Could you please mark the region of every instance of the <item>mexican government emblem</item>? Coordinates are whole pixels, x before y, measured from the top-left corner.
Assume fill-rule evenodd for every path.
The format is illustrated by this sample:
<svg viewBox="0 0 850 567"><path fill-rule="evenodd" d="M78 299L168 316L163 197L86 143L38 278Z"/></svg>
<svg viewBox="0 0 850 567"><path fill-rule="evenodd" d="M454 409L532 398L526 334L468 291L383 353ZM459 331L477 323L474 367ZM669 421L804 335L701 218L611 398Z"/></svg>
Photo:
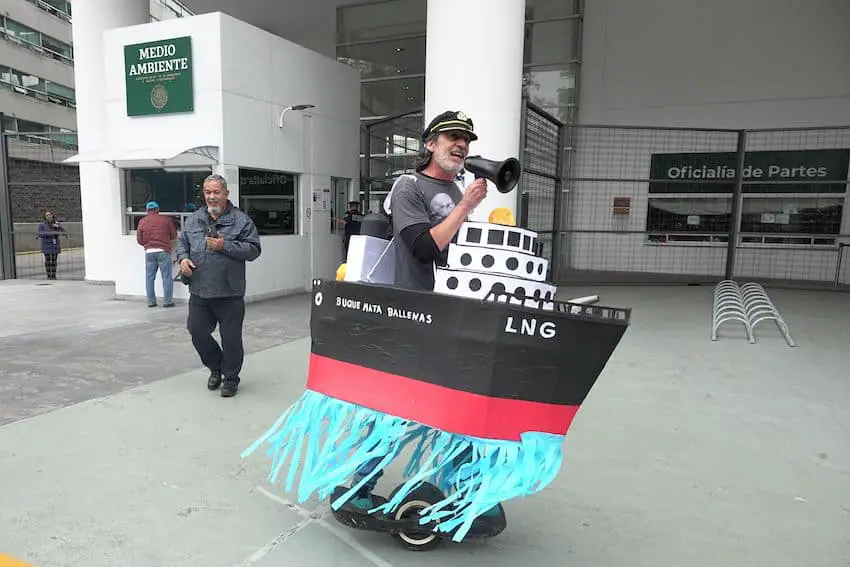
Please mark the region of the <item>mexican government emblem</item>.
<svg viewBox="0 0 850 567"><path fill-rule="evenodd" d="M152 106L156 109L160 110L165 107L168 101L168 93L166 88L163 85L159 84L152 89L150 98Z"/></svg>

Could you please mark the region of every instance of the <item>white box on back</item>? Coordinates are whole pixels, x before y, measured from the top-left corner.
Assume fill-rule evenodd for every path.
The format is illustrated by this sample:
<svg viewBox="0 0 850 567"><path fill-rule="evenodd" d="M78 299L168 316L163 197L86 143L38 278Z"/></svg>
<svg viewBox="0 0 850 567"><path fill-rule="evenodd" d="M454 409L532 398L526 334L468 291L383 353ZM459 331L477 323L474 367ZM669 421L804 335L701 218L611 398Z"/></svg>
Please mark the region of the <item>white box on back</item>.
<svg viewBox="0 0 850 567"><path fill-rule="evenodd" d="M384 284L394 284L394 266L393 247L396 242L365 235L353 235L350 239L346 263L345 281L354 282L364 282Z"/></svg>

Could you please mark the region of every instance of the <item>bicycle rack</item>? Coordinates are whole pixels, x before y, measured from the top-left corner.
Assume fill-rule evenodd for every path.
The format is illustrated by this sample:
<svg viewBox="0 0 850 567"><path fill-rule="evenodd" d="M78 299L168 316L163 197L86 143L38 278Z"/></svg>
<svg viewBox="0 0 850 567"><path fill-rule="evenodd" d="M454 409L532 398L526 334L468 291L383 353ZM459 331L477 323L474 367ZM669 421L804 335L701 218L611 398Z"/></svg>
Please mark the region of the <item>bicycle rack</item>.
<svg viewBox="0 0 850 567"><path fill-rule="evenodd" d="M760 323L769 320L773 320L785 338L788 345L792 347L796 346L791 336L787 325L776 307L770 299L762 286L756 283L746 283L741 288L741 295L743 300L743 304L751 328L754 329Z"/></svg>
<svg viewBox="0 0 850 567"><path fill-rule="evenodd" d="M723 323L734 321L740 322L744 325L750 344L755 343L753 331L745 306L741 288L734 280L723 280L715 286L714 296L712 330L712 341L716 341L718 329Z"/></svg>

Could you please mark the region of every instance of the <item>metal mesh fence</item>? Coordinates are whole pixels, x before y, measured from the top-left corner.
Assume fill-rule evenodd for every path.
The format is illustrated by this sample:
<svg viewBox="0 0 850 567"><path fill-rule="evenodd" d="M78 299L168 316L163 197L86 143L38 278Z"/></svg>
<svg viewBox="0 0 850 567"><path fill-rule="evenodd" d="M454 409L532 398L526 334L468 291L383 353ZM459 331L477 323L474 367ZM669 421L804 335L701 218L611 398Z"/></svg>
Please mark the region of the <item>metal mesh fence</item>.
<svg viewBox="0 0 850 567"><path fill-rule="evenodd" d="M526 227L540 233L550 233L555 229L553 212L555 205L556 187L560 179L560 131L561 125L542 111L532 107L526 106L523 155L523 173L519 183L520 195L524 205L521 217Z"/></svg>
<svg viewBox="0 0 850 567"><path fill-rule="evenodd" d="M83 279L85 273L79 169L76 165L64 164L63 160L76 153L76 133L40 132L36 133L4 133L7 152L6 161L6 172L11 204L12 232L14 247L16 277L22 279ZM45 215L49 210L57 220L52 226L46 222Z"/></svg>
<svg viewBox="0 0 850 567"><path fill-rule="evenodd" d="M850 235L841 233L850 218L846 205L850 128L743 131L602 126L569 126L571 145L565 181L568 194L563 210L567 223L557 236L561 252L553 261L555 278L559 282L595 282L714 281L726 277L800 285L841 285L850 283L850 271L841 256Z"/></svg>

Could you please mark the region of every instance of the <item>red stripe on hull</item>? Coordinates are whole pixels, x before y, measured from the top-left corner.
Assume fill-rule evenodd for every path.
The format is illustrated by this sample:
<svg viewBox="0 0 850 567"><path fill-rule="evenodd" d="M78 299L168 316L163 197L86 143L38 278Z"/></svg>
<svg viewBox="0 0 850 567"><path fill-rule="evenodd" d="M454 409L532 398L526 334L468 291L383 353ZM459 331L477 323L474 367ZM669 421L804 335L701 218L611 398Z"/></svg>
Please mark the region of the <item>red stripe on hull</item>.
<svg viewBox="0 0 850 567"><path fill-rule="evenodd" d="M307 385L308 389L334 398L421 423L436 428L460 434L491 439L518 441L523 432L538 432L565 435L579 407L484 396L439 386L393 374L379 371L317 355L311 353Z"/></svg>

